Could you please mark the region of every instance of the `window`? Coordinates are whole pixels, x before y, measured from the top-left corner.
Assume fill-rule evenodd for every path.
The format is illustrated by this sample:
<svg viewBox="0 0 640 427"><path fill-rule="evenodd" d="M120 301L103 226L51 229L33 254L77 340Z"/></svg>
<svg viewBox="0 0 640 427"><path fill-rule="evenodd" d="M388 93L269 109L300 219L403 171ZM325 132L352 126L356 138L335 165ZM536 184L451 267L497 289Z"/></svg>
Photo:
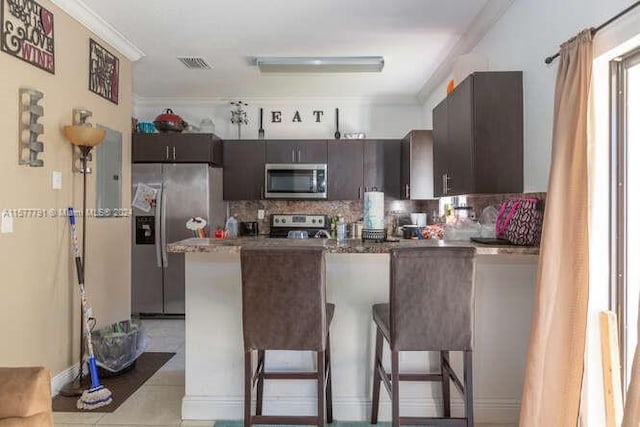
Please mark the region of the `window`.
<svg viewBox="0 0 640 427"><path fill-rule="evenodd" d="M638 334L638 315L640 299L640 119L640 53L639 49L611 61L611 102L612 180L612 243L612 309L617 312L619 324L619 337L623 378L623 394L628 387Z"/></svg>

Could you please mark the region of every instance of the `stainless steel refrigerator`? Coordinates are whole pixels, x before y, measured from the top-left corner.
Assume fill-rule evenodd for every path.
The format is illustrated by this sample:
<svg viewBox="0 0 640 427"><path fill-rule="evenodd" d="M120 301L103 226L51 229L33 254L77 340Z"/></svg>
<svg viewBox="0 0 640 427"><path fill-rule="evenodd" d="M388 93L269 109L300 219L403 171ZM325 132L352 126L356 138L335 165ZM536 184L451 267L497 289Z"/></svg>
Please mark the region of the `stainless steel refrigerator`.
<svg viewBox="0 0 640 427"><path fill-rule="evenodd" d="M172 254L167 252L167 244L192 237L194 233L186 228L187 221L192 217L199 216L207 220L206 231L215 230L215 226L224 226L226 208L222 198L222 168L211 168L206 164L152 164L132 164L132 198L139 186L156 189L155 200L143 208L133 206L132 225L132 314L177 315L185 313L185 263L183 254Z"/></svg>

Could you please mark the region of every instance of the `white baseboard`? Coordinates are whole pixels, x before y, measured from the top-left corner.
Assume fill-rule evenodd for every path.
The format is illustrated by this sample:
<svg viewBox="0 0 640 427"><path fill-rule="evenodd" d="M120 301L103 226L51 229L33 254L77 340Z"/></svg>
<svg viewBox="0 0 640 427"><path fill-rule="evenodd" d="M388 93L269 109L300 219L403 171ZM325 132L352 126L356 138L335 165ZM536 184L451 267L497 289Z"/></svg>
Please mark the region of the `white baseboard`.
<svg viewBox="0 0 640 427"><path fill-rule="evenodd" d="M243 397L192 396L184 396L182 403L182 420L243 419ZM501 399L476 399L474 403L474 414L476 422L483 423L517 424L519 415L520 401ZM316 413L316 399L302 398L269 399L265 398L264 405L264 414L308 415ZM370 415L370 400L354 398L334 398L333 405L334 418L341 421L350 421L367 420ZM434 399L430 399L404 398L401 404L401 413L405 416L439 416L442 406L442 401ZM381 399L379 416L381 421L389 421L391 416L390 403L388 399ZM462 401L453 401L452 406L452 413L462 415L463 411Z"/></svg>
<svg viewBox="0 0 640 427"><path fill-rule="evenodd" d="M79 366L78 362L70 367L59 373L52 378L51 385L51 395L56 396L64 385L73 380L76 376L78 372Z"/></svg>

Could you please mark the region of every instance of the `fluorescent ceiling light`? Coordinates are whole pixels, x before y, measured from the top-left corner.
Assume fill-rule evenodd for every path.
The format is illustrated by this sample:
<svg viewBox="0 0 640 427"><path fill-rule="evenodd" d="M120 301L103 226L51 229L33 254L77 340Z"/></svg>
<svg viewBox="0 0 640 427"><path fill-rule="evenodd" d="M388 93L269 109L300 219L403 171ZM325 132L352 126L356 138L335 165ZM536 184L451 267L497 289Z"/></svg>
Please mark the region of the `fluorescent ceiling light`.
<svg viewBox="0 0 640 427"><path fill-rule="evenodd" d="M384 65L384 58L380 56L365 56L361 57L256 57L256 64L262 73L335 73L358 72L381 72Z"/></svg>

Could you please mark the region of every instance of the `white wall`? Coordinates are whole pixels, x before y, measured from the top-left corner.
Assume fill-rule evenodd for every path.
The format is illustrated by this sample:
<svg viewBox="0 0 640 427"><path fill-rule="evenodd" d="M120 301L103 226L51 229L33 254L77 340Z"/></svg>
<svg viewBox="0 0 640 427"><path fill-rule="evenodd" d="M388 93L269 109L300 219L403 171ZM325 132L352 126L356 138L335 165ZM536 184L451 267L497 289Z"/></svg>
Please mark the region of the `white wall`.
<svg viewBox="0 0 640 427"><path fill-rule="evenodd" d="M550 164L554 90L557 62L549 66L544 64L544 58L556 52L560 44L577 34L581 30L588 27L597 26L634 2L627 0L517 0L474 49L471 53L478 58L478 69L503 70L523 70L524 77L524 191L546 191ZM427 97L425 105L427 127L431 124L431 109L445 97L445 82Z"/></svg>
<svg viewBox="0 0 640 427"><path fill-rule="evenodd" d="M416 99L400 99L396 101L381 101L373 99L350 99L328 98L315 100L288 98L242 99L250 105L246 109L249 121L248 125L242 127L242 139L257 139L259 124L259 107L264 109L263 127L267 139L285 138L332 139L335 132L335 108L340 108L340 131L342 135L349 132L364 132L368 138L403 138L411 129L425 129L425 122L422 107ZM232 106L226 101L217 100L153 99L137 99L134 103L134 115L141 121L151 121L166 108L170 108L188 122L197 126L203 118L210 118L214 121L216 134L223 139L234 139L238 137L237 126L230 123ZM282 123L271 123L271 111L282 111ZM319 124L315 122L314 110L322 110L324 113ZM292 122L296 110L300 113L301 122Z"/></svg>

